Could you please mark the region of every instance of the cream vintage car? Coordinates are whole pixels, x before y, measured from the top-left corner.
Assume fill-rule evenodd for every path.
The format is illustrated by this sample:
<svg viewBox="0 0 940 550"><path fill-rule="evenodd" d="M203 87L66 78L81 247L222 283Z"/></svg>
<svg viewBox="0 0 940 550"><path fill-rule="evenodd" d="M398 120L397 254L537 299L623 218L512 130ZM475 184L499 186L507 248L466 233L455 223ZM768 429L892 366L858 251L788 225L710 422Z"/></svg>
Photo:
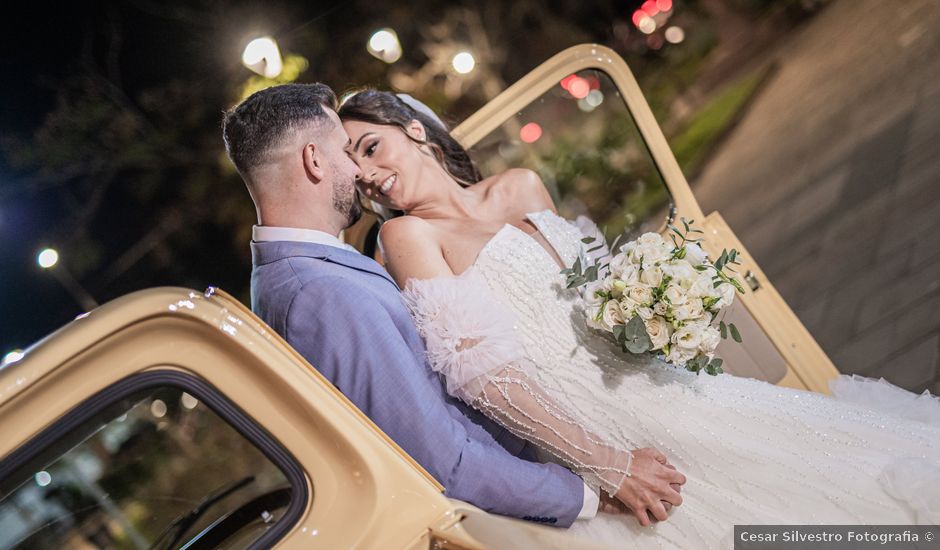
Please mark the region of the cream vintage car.
<svg viewBox="0 0 940 550"><path fill-rule="evenodd" d="M593 548L589 543L569 539L562 530L497 516L444 496L442 487L285 342L240 303L216 288L201 292L177 288L157 288L131 294L85 314L27 350L23 359L0 369L0 548L402 548ZM746 339L743 347L721 350L729 372L821 392L836 370L716 212L704 217L627 66L612 50L596 45L581 45L558 54L504 92L453 131L487 172L519 164L538 170L564 213L603 211L631 220L617 231L664 227L663 220L680 216L702 220L712 251L733 247L744 252L743 275L750 288L733 313ZM577 187L596 174L624 199L593 206ZM583 80L594 94L592 102L582 103L559 84L572 75ZM368 248L375 219L348 230L346 238ZM519 133L535 120L541 135Z"/></svg>

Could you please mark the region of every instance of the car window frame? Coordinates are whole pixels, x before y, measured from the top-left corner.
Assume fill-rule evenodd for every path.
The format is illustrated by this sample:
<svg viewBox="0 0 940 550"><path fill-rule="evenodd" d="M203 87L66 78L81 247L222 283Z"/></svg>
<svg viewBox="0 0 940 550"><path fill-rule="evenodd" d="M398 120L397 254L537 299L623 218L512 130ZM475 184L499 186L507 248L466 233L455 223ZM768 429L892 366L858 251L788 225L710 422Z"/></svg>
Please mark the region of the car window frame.
<svg viewBox="0 0 940 550"><path fill-rule="evenodd" d="M85 399L0 461L0 482L16 473L70 432L76 429L109 406L130 395L146 389L172 387L190 394L204 404L256 448L281 471L296 493L279 521L249 545L248 549L269 548L291 531L301 518L307 508L312 491L308 488L307 477L300 462L264 428L208 382L191 374L174 370L155 370L134 374L115 382Z"/></svg>

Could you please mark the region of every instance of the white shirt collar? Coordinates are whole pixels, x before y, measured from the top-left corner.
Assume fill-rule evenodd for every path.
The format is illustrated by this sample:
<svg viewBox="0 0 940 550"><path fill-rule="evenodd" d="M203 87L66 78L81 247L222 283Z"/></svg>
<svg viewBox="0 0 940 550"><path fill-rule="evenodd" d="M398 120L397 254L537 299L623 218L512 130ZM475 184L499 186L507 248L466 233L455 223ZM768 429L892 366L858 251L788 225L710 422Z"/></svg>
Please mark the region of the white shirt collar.
<svg viewBox="0 0 940 550"><path fill-rule="evenodd" d="M252 240L256 242L279 241L284 241L301 242L325 245L348 250L358 253L355 248L341 241L338 237L322 231L309 229L271 226L254 225L252 229Z"/></svg>

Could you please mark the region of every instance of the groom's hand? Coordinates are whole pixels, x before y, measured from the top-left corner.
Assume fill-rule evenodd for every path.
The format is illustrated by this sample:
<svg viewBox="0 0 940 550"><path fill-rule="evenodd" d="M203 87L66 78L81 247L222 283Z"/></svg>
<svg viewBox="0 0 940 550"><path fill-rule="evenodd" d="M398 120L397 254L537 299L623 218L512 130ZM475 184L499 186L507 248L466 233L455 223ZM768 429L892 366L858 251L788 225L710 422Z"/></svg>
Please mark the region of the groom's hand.
<svg viewBox="0 0 940 550"><path fill-rule="evenodd" d="M633 512L641 526L648 526L654 521L664 521L668 519L667 507L678 506L683 502L679 492L679 487L686 482L686 477L675 469L661 452L651 448L633 450L633 459L630 470L631 476L625 479L615 497Z"/></svg>

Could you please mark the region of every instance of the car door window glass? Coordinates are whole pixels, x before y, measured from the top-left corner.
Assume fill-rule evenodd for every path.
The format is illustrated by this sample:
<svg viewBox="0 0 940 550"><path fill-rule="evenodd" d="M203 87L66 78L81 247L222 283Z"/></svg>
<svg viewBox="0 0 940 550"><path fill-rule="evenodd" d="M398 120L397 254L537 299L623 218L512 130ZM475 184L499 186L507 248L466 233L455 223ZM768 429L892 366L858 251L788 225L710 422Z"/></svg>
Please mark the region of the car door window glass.
<svg viewBox="0 0 940 550"><path fill-rule="evenodd" d="M616 86L606 73L592 69L580 71L562 80L471 148L471 154L485 175L492 175L513 167L525 167L537 172L552 194L562 215L571 219L585 214L606 230L609 239L622 232L631 238L645 231L661 230L671 205L669 192Z"/></svg>
<svg viewBox="0 0 940 550"><path fill-rule="evenodd" d="M0 548L178 548L193 540L213 547L224 540L227 548L247 546L280 521L296 493L284 472L257 447L206 404L181 388L164 386L136 391L104 408L28 460L0 482Z"/></svg>

